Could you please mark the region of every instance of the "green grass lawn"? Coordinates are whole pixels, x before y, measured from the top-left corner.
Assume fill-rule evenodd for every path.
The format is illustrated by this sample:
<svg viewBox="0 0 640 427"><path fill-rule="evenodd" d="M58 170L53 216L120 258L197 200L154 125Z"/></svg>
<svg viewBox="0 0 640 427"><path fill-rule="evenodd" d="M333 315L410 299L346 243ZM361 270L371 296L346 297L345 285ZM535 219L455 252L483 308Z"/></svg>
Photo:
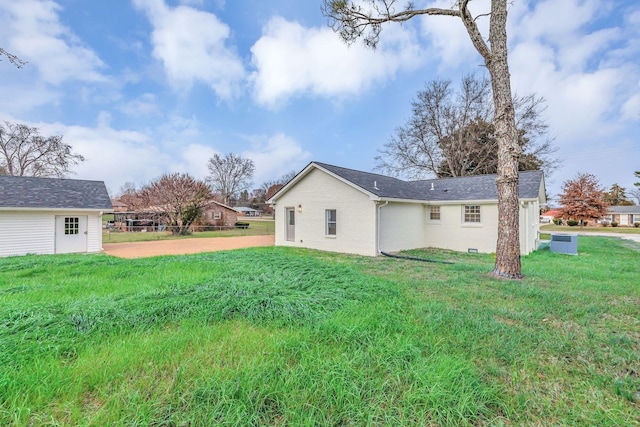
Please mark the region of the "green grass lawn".
<svg viewBox="0 0 640 427"><path fill-rule="evenodd" d="M560 226L553 224L547 224L540 227L542 232L556 231L572 233L579 232L596 232L600 233L623 234L640 234L640 229L632 226L618 227L586 227L572 226L574 227L566 226Z"/></svg>
<svg viewBox="0 0 640 427"><path fill-rule="evenodd" d="M0 259L0 425L506 425L640 426L640 244L607 237L579 237L579 256L560 255L543 250L523 258L524 281L509 281L490 278L493 256L433 250L409 251L409 255L456 262L450 265L383 258L370 258L279 247L260 248L194 255L127 260L101 255L31 256Z"/></svg>
<svg viewBox="0 0 640 427"><path fill-rule="evenodd" d="M250 236L259 235L271 235L275 234L275 223L271 220L261 220L247 219L243 218L240 222L247 222L250 224L248 228L244 229L218 230L214 231L195 232L190 235L184 236L177 236L173 235L169 232L126 232L103 230L103 243L117 243L162 240L197 238L224 237Z"/></svg>

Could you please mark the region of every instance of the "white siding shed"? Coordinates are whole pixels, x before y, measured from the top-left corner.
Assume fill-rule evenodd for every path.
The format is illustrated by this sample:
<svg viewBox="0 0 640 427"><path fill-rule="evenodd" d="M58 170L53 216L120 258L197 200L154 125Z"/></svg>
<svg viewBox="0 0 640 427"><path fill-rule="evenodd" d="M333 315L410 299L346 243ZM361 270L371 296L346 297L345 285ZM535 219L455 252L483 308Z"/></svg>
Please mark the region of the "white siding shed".
<svg viewBox="0 0 640 427"><path fill-rule="evenodd" d="M0 257L7 256L31 254L47 254L81 252L98 252L102 250L102 214L113 210L105 185L102 181L94 181L48 178L0 176Z"/></svg>

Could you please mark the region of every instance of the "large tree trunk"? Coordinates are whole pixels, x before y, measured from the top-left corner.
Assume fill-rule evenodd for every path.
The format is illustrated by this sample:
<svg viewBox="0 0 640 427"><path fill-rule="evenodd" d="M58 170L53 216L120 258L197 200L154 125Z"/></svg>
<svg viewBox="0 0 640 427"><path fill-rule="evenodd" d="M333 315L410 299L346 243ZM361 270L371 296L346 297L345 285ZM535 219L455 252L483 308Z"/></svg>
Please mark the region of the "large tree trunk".
<svg viewBox="0 0 640 427"><path fill-rule="evenodd" d="M507 38L506 29L507 9L506 0L492 0L492 7L490 33L489 37L491 48L491 55L486 62L491 78L495 110L494 124L498 143L498 176L497 180L498 198L498 237L496 251L496 261L493 274L497 276L514 279L522 277L520 257L518 179L518 165L521 148L518 143L518 137L510 85L510 76L507 58Z"/></svg>

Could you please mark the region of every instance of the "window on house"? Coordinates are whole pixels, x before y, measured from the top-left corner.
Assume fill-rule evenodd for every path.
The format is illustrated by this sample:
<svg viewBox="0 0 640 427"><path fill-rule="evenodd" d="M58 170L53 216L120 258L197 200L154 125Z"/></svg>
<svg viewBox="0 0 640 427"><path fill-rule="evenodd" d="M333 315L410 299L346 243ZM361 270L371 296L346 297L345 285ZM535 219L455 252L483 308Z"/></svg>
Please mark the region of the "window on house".
<svg viewBox="0 0 640 427"><path fill-rule="evenodd" d="M439 220L441 219L440 214L440 206L430 206L430 220Z"/></svg>
<svg viewBox="0 0 640 427"><path fill-rule="evenodd" d="M217 220L218 220L222 218L222 212L213 212L212 215L212 219Z"/></svg>
<svg viewBox="0 0 640 427"><path fill-rule="evenodd" d="M65 217L65 221L64 232L65 235L75 235L79 234L79 218L77 217Z"/></svg>
<svg viewBox="0 0 640 427"><path fill-rule="evenodd" d="M464 223L481 223L480 205L464 205Z"/></svg>
<svg viewBox="0 0 640 427"><path fill-rule="evenodd" d="M336 210L334 209L327 209L326 212L326 235L333 236L337 235L336 234L337 228L337 221Z"/></svg>

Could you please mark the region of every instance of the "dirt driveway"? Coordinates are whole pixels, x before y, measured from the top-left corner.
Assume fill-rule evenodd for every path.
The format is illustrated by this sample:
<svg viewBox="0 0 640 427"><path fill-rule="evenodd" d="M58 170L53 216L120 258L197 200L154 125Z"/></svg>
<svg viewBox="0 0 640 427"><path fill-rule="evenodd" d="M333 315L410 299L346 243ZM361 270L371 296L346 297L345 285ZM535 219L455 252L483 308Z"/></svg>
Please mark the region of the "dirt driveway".
<svg viewBox="0 0 640 427"><path fill-rule="evenodd" d="M252 236L209 238L194 238L175 240L163 240L143 242L119 243L103 244L104 252L110 255L123 258L138 258L165 255L177 255L216 251L261 246L270 246L274 245L275 236L271 235L264 236Z"/></svg>

